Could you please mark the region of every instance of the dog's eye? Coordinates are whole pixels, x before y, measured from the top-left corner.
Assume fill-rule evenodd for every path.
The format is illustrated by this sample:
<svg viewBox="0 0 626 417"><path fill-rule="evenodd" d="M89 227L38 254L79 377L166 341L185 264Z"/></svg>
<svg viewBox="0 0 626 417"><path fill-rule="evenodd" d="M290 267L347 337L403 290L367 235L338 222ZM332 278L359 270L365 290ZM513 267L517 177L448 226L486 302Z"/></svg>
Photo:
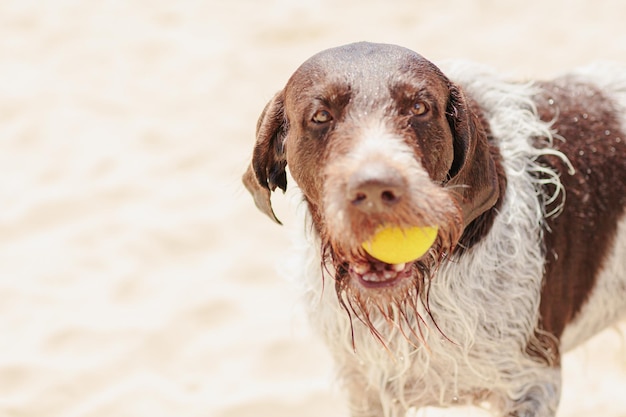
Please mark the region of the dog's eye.
<svg viewBox="0 0 626 417"><path fill-rule="evenodd" d="M333 119L331 113L326 110L319 110L314 113L312 120L315 123L322 124L330 122Z"/></svg>
<svg viewBox="0 0 626 417"><path fill-rule="evenodd" d="M412 107L411 106L411 111L413 115L419 116L423 115L427 113L429 109L428 106L425 102L419 101L415 103L414 103Z"/></svg>

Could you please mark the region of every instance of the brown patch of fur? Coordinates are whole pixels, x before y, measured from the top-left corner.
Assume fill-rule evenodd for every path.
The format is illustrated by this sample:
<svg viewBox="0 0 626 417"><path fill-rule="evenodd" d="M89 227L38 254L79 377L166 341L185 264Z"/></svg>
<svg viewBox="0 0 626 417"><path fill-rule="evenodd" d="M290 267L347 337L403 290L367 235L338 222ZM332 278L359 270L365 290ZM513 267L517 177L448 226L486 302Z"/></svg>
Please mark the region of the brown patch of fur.
<svg viewBox="0 0 626 417"><path fill-rule="evenodd" d="M543 121L554 121L553 128L556 132L553 147L562 152L568 157L576 172L572 176L563 161L556 157L544 156L540 162L558 172L566 193L562 212L547 219L544 241L546 253L546 267L540 307L542 329L560 338L567 324L576 318L592 290L602 266L615 239L617 222L624 213L626 204L626 133L622 129L615 104L612 100L591 84L581 82L573 78L564 78L539 84L543 91L536 98L538 113ZM547 186L546 196L554 192L553 187ZM563 202L555 201L553 205Z"/></svg>

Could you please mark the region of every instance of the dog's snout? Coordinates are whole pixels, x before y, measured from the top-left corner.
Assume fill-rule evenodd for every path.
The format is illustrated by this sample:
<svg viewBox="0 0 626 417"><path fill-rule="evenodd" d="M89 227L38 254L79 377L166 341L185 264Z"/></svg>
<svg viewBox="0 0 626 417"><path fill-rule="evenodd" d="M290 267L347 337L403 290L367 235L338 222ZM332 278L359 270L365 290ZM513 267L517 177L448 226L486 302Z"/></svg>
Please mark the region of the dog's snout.
<svg viewBox="0 0 626 417"><path fill-rule="evenodd" d="M348 186L348 197L350 204L359 210L365 212L372 214L393 210L393 206L397 204L402 198L406 187L405 182L399 172L395 169L386 165L372 165L354 173L350 178Z"/></svg>
<svg viewBox="0 0 626 417"><path fill-rule="evenodd" d="M378 205L383 206L391 205L400 200L402 193L398 186L385 180L372 179L360 184L352 190L350 197L352 205L364 205L367 207L377 208Z"/></svg>

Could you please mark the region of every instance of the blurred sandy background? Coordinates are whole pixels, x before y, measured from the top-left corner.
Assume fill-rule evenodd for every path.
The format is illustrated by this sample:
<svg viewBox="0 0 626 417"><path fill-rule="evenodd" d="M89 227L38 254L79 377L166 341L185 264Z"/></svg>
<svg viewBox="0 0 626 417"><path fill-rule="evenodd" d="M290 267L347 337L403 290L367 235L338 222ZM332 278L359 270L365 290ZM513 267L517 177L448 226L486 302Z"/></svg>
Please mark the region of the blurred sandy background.
<svg viewBox="0 0 626 417"><path fill-rule="evenodd" d="M333 368L325 349L310 333L292 286L277 274L278 263L288 244L288 233L259 214L238 181L251 153L256 119L265 103L302 61L321 49L357 40L393 42L415 49L433 60L464 58L480 61L519 78L550 75L600 58L626 62L626 1L389 1L151 1L5 0L0 3L0 349L0 417L196 417L303 417L348 415L332 380ZM565 392L560 416L626 417L626 351L622 335L609 331L566 359ZM286 197L275 196L279 217L291 224Z"/></svg>

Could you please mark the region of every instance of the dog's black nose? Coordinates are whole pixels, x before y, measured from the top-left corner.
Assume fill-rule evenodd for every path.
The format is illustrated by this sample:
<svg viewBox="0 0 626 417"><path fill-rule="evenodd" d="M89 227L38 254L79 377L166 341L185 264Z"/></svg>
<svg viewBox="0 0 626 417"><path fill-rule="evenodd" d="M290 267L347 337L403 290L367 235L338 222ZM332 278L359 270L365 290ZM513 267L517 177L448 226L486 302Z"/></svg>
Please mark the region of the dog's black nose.
<svg viewBox="0 0 626 417"><path fill-rule="evenodd" d="M399 172L394 168L384 164L370 164L351 175L348 185L348 197L350 204L359 210L370 214L383 213L392 210L394 206L401 200L405 190L406 184Z"/></svg>

